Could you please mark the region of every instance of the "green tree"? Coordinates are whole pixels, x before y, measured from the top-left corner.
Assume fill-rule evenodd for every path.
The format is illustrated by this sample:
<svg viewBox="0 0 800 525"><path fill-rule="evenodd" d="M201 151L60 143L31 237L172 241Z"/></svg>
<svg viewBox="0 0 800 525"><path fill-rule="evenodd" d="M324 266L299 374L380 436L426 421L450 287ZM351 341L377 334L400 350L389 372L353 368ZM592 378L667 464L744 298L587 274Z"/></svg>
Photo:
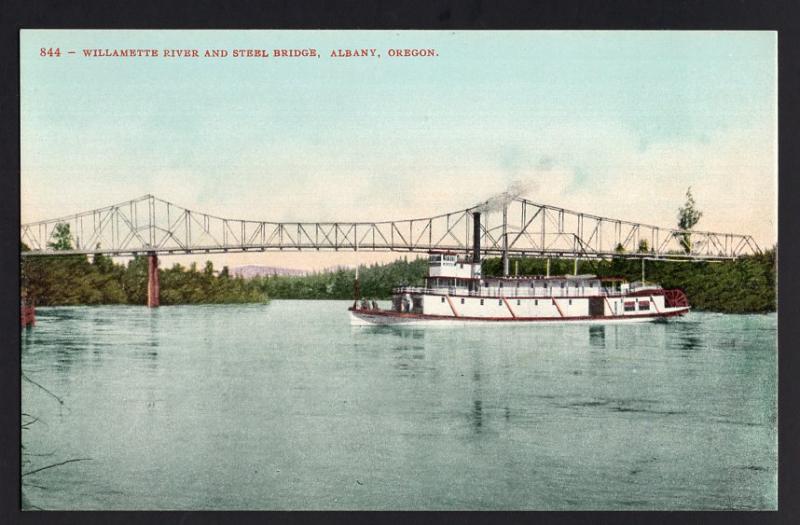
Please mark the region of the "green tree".
<svg viewBox="0 0 800 525"><path fill-rule="evenodd" d="M108 273L112 271L113 267L113 262L111 258L101 253L95 253L92 260L92 265L101 273ZM96 249L100 250L100 245L99 242L96 246Z"/></svg>
<svg viewBox="0 0 800 525"><path fill-rule="evenodd" d="M72 237L69 223L58 223L55 227L52 235L53 241L49 242L48 245L51 249L61 251L72 249Z"/></svg>
<svg viewBox="0 0 800 525"><path fill-rule="evenodd" d="M34 257L25 260L26 292L38 305L60 304L65 305L86 304L97 299L99 293L96 289L95 277L96 271L89 263L85 255L69 255L53 257ZM73 249L72 238L69 224L59 222L54 229L47 247L56 251L63 251Z"/></svg>
<svg viewBox="0 0 800 525"><path fill-rule="evenodd" d="M145 304L147 296L148 262L146 257L137 255L129 262L123 273L121 280L121 284L127 298L128 304Z"/></svg>
<svg viewBox="0 0 800 525"><path fill-rule="evenodd" d="M643 253L651 251L650 250L648 241L645 239L641 239L639 243L638 250L639 253Z"/></svg>
<svg viewBox="0 0 800 525"><path fill-rule="evenodd" d="M678 228L682 230L691 230L699 221L702 216L702 212L698 210L691 192L691 186L686 191L686 201L684 205L679 208L678 221ZM692 245L691 240L691 234L685 231L676 234L685 253L690 253Z"/></svg>
<svg viewBox="0 0 800 525"><path fill-rule="evenodd" d="M744 256L738 259L711 263L701 262L650 261L647 266L648 280L659 284L666 288L680 288L685 291L693 308L697 310L730 313L751 313L774 312L776 308L776 260L775 247L760 254ZM630 281L640 279L641 262L614 257L610 260L590 261L591 272L601 277L621 276ZM564 274L569 261L554 259L551 263L552 275ZM496 268L497 272L486 275L498 275L499 265L489 263L488 268ZM525 274L533 274L538 272L526 269ZM526 268L536 268L532 264ZM501 261L497 258L488 260Z"/></svg>

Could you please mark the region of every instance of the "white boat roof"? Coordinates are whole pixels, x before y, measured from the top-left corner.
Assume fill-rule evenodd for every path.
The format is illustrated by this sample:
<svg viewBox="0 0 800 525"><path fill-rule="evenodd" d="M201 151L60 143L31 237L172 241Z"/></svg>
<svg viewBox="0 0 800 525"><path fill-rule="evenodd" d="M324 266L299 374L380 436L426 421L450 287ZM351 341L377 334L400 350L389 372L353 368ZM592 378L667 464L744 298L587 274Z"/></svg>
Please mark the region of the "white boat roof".
<svg viewBox="0 0 800 525"><path fill-rule="evenodd" d="M484 280L566 280L580 280L599 279L595 274L581 274L579 275L549 276L551 277L539 275L509 276L488 276L484 277Z"/></svg>

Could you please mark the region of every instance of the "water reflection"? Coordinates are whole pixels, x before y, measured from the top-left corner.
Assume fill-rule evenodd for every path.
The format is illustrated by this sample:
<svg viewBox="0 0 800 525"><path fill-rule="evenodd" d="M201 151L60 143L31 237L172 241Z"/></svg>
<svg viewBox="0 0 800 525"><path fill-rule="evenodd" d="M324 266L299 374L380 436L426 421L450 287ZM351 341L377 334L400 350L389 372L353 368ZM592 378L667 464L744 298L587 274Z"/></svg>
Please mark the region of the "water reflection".
<svg viewBox="0 0 800 525"><path fill-rule="evenodd" d="M632 325L433 329L370 327L351 332L338 304L274 301L267 316L261 308L166 308L152 313L143 307L82 309L85 319L58 320L49 312L26 337L21 363L32 378L65 398L64 409L43 391L24 382L22 410L48 421L21 434L27 451L95 459L42 472L51 490L32 493L41 507L73 509L239 508L457 509L467 507L502 509L620 508L635 500L637 508L706 508L727 497L728 506L775 507L775 319L745 317L718 318L693 313L701 322ZM58 354L73 361L69 375L54 370ZM242 450L253 459L252 470L242 469ZM94 362L85 345L96 345L101 362ZM210 457L215 477L196 476L209 470ZM114 322L93 322L96 313ZM397 479L414 480L398 487Z"/></svg>
<svg viewBox="0 0 800 525"><path fill-rule="evenodd" d="M666 325L667 331L666 335L669 345L687 353L699 350L704 349L706 346L702 330L698 322L678 322Z"/></svg>
<svg viewBox="0 0 800 525"><path fill-rule="evenodd" d="M473 401L469 416L474 434L481 434L483 427L483 401L481 377L482 359L480 352L474 351L472 354L472 366L473 364L472 382L474 386L473 391Z"/></svg>
<svg viewBox="0 0 800 525"><path fill-rule="evenodd" d="M150 313L148 321L149 321L149 334L150 336L147 342L149 346L154 347L158 347L158 333L160 326L160 319L159 312L155 311Z"/></svg>
<svg viewBox="0 0 800 525"><path fill-rule="evenodd" d="M405 333L401 332L393 334L394 338L392 342L392 350L397 351L404 352L412 350L421 351L425 351L425 336L424 332Z"/></svg>
<svg viewBox="0 0 800 525"><path fill-rule="evenodd" d="M394 327L388 327L392 340L390 348L394 359L392 365L395 368L407 372L407 375L415 377L417 372L425 369L425 365L421 362L426 359L425 346L425 332L422 330L405 330Z"/></svg>
<svg viewBox="0 0 800 525"><path fill-rule="evenodd" d="M368 326L351 326L350 329L352 334L357 336L362 334L366 336L373 335L391 335L403 338L409 338L420 339L425 337L425 328L401 327L389 325L370 325Z"/></svg>
<svg viewBox="0 0 800 525"><path fill-rule="evenodd" d="M699 349L703 347L703 342L701 338L696 336L688 334L678 338L678 343L680 348L684 350L694 350Z"/></svg>
<svg viewBox="0 0 800 525"><path fill-rule="evenodd" d="M473 428L476 434L480 434L482 429L483 423L483 417L482 400L477 399L473 401L473 405L471 413L471 417Z"/></svg>
<svg viewBox="0 0 800 525"><path fill-rule="evenodd" d="M79 354L89 345L82 345L73 338L65 338L55 343L54 358L54 368L58 371L64 373L68 373L79 356Z"/></svg>
<svg viewBox="0 0 800 525"><path fill-rule="evenodd" d="M148 368L153 370L157 368L157 363L159 342L160 316L159 311L151 311L149 317L149 336L146 342L145 356L148 361Z"/></svg>
<svg viewBox="0 0 800 525"><path fill-rule="evenodd" d="M603 325L589 326L589 340L590 346L602 348L605 348L605 326Z"/></svg>

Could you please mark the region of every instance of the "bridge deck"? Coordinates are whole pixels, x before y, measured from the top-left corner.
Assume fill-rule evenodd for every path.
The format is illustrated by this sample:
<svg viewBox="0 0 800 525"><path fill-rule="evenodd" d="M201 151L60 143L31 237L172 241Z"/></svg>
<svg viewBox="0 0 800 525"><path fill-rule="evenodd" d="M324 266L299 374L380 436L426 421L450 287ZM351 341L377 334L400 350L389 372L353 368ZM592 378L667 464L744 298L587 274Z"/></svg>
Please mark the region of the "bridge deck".
<svg viewBox="0 0 800 525"><path fill-rule="evenodd" d="M22 257L80 254L104 254L114 256L127 256L150 253L166 255L170 254L302 251L360 251L422 253L436 250L469 253L472 247L473 211L481 211L480 242L482 254L535 257L604 258L614 257L680 260L724 260L759 253L760 249L751 236L743 234L679 230L577 212L520 199L509 200L500 208L489 208L489 202L470 208L430 217L376 222L278 222L229 219L187 209L149 195L137 199L64 217L23 224L20 228L20 239L30 250L22 252ZM51 244L67 227L73 250L55 250Z"/></svg>

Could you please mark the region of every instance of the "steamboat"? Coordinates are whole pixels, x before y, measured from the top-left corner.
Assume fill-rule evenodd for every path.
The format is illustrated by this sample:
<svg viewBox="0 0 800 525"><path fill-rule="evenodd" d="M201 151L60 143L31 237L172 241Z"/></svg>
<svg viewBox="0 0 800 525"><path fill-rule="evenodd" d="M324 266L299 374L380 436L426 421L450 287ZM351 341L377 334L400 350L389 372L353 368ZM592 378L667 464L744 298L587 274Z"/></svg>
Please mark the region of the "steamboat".
<svg viewBox="0 0 800 525"><path fill-rule="evenodd" d="M622 278L606 277L601 278L593 275L483 277L481 273L480 254L480 237L476 227L472 256L468 258L456 253L436 252L429 254L429 265L424 287L403 286L394 290L391 309L382 309L373 301L357 301L349 308L352 325L474 324L479 323L623 323L652 321L686 314L690 309L686 295L680 289L664 289L659 285L642 281L630 282Z"/></svg>

